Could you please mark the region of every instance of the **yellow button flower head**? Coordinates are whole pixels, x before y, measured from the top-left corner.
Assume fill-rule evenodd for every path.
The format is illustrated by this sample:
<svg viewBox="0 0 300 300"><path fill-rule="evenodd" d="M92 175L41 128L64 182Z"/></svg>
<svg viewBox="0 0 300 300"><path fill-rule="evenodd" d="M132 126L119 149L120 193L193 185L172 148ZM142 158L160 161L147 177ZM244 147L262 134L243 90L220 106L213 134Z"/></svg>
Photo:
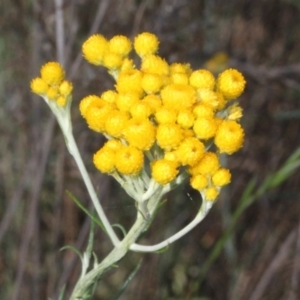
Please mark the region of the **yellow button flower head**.
<svg viewBox="0 0 300 300"><path fill-rule="evenodd" d="M187 138L181 142L177 150L178 157L182 165L188 165L192 166L198 163L204 154L205 148L202 142L200 142L197 138L191 137Z"/></svg>
<svg viewBox="0 0 300 300"><path fill-rule="evenodd" d="M193 108L193 112L196 118L209 117L213 117L215 113L213 107L204 103L197 103Z"/></svg>
<svg viewBox="0 0 300 300"><path fill-rule="evenodd" d="M105 130L107 134L113 137L117 137L118 138L122 136L122 133L126 124L129 119L130 118L129 113L117 110L112 110L109 115L106 119L105 126Z"/></svg>
<svg viewBox="0 0 300 300"><path fill-rule="evenodd" d="M191 75L189 74L193 71L191 71L190 64L174 63L173 62L170 66L170 73L173 74L182 74Z"/></svg>
<svg viewBox="0 0 300 300"><path fill-rule="evenodd" d="M142 62L141 69L144 73L149 73L161 75L168 75L169 73L169 67L166 61L159 56L155 55L147 55Z"/></svg>
<svg viewBox="0 0 300 300"><path fill-rule="evenodd" d="M105 132L105 125L106 121L109 116L111 111L112 111L112 107L104 101L101 99L102 101L93 104L88 106L86 113L86 120L89 127L91 129L97 132Z"/></svg>
<svg viewBox="0 0 300 300"><path fill-rule="evenodd" d="M84 56L86 60L92 64L97 65L102 65L104 56L108 49L108 42L103 36L99 34L95 34L88 38L84 43L82 47L82 51Z"/></svg>
<svg viewBox="0 0 300 300"><path fill-rule="evenodd" d="M47 98L51 100L56 100L58 98L59 94L59 93L58 89L53 87L49 87L46 94Z"/></svg>
<svg viewBox="0 0 300 300"><path fill-rule="evenodd" d="M148 32L145 32L140 34L135 38L134 43L134 48L137 54L142 58L147 55L156 53L158 51L159 41L156 35L153 34Z"/></svg>
<svg viewBox="0 0 300 300"><path fill-rule="evenodd" d="M135 70L130 70L121 72L117 80L116 88L119 93L136 93L140 95L142 95L143 91L143 89L141 85L142 78L142 74L139 70L133 69Z"/></svg>
<svg viewBox="0 0 300 300"><path fill-rule="evenodd" d="M125 146L121 148L116 152L115 162L115 166L118 171L122 174L129 175L137 175L141 170L143 166L144 162L144 157L142 151L132 146Z"/></svg>
<svg viewBox="0 0 300 300"><path fill-rule="evenodd" d="M164 159L176 163L176 167L179 167L180 165L179 159L178 158L178 154L176 150L174 151L165 152Z"/></svg>
<svg viewBox="0 0 300 300"><path fill-rule="evenodd" d="M144 102L149 105L152 114L156 112L162 105L161 99L157 96L152 94L145 96L142 100L142 102Z"/></svg>
<svg viewBox="0 0 300 300"><path fill-rule="evenodd" d="M157 129L157 132L156 137L158 145L162 148L168 151L175 149L179 145L183 138L183 135L182 130L179 125L170 123L166 124L160 124Z"/></svg>
<svg viewBox="0 0 300 300"><path fill-rule="evenodd" d="M123 146L122 142L118 139L110 139L112 140L108 140L103 147L103 148L107 148L114 151L115 152L119 150L119 149L123 147Z"/></svg>
<svg viewBox="0 0 300 300"><path fill-rule="evenodd" d="M161 76L156 74L146 73L143 76L142 80L141 85L144 91L148 94L157 93L160 89L163 84L163 80Z"/></svg>
<svg viewBox="0 0 300 300"><path fill-rule="evenodd" d="M214 117L202 117L201 118L197 118L194 123L193 129L197 137L200 139L206 140L211 138L215 136L217 129L217 124Z"/></svg>
<svg viewBox="0 0 300 300"><path fill-rule="evenodd" d="M66 97L62 96L59 96L56 100L57 105L61 107L62 107L66 106L67 102L67 101Z"/></svg>
<svg viewBox="0 0 300 300"><path fill-rule="evenodd" d="M213 91L208 89L199 89L197 95L198 101L200 101L200 102L210 106L214 108L215 109L218 107L219 103L218 98L219 100L219 98L216 92Z"/></svg>
<svg viewBox="0 0 300 300"><path fill-rule="evenodd" d="M179 111L177 118L177 122L182 128L187 129L192 127L194 123L194 119L195 120L193 112L190 110L186 110L188 109Z"/></svg>
<svg viewBox="0 0 300 300"><path fill-rule="evenodd" d="M188 170L192 175L202 173L200 174L207 175L211 175L215 173L219 167L220 165L219 159L217 155L215 153L211 152L205 152L200 160L196 165L189 168Z"/></svg>
<svg viewBox="0 0 300 300"><path fill-rule="evenodd" d="M112 104L116 103L116 98L117 100L118 94L116 92L112 90L110 90L103 92L101 95L101 99L102 99L108 103Z"/></svg>
<svg viewBox="0 0 300 300"><path fill-rule="evenodd" d="M114 53L118 54L123 57L128 55L132 49L132 45L130 40L125 36L119 35L115 36L109 40L109 50Z"/></svg>
<svg viewBox="0 0 300 300"><path fill-rule="evenodd" d="M59 89L60 94L66 97L68 97L71 93L73 89L73 87L72 83L66 80L65 80L60 84Z"/></svg>
<svg viewBox="0 0 300 300"><path fill-rule="evenodd" d="M194 71L190 76L189 80L191 85L196 88L199 89L208 89L213 90L215 86L215 78L213 74L209 71L204 69L201 69Z"/></svg>
<svg viewBox="0 0 300 300"><path fill-rule="evenodd" d="M221 153L226 153L230 155L238 150L242 147L244 140L244 131L240 124L239 125L236 121L228 120L224 120L219 126L215 136L214 142L219 149Z"/></svg>
<svg viewBox="0 0 300 300"><path fill-rule="evenodd" d="M133 118L137 118L146 119L150 116L152 111L151 110L150 105L143 101L139 101L130 109L130 113Z"/></svg>
<svg viewBox="0 0 300 300"><path fill-rule="evenodd" d="M79 109L81 113L81 114L85 119L86 117L87 110L90 105L98 103L101 104L105 105L105 102L98 96L94 95L90 95L85 97L80 101Z"/></svg>
<svg viewBox="0 0 300 300"><path fill-rule="evenodd" d="M137 93L133 92L129 92L125 93L119 93L116 99L116 105L118 109L122 111L129 112L131 108L137 104L140 100L139 101L139 96Z"/></svg>
<svg viewBox="0 0 300 300"><path fill-rule="evenodd" d="M212 181L215 186L219 186L221 187L226 185L230 183L231 177L230 171L229 170L224 168L220 168L214 173L212 177Z"/></svg>
<svg viewBox="0 0 300 300"><path fill-rule="evenodd" d="M157 182L163 185L165 185L169 183L173 180L174 180L178 173L177 166L176 162L164 159L159 159L161 160L154 161L151 166L152 172L152 178Z"/></svg>
<svg viewBox="0 0 300 300"><path fill-rule="evenodd" d="M218 76L217 83L217 88L224 96L226 98L229 100L234 99L240 96L244 90L246 82L242 74L238 71L234 69L228 69L223 72Z"/></svg>
<svg viewBox="0 0 300 300"><path fill-rule="evenodd" d="M188 85L189 83L189 78L187 74L181 73L174 73L170 75L171 84L172 83L177 84L181 84Z"/></svg>
<svg viewBox="0 0 300 300"><path fill-rule="evenodd" d="M46 94L48 89L49 89L49 85L41 78L36 78L32 80L30 85L32 92L38 94L38 95L42 95Z"/></svg>
<svg viewBox="0 0 300 300"><path fill-rule="evenodd" d="M99 170L103 173L111 173L114 171L115 167L115 151L105 146L102 148L94 154L93 160L94 164L98 170Z"/></svg>
<svg viewBox="0 0 300 300"><path fill-rule="evenodd" d="M168 108L173 109L178 111L184 109L186 109L192 107L192 105L196 103L196 92L193 87L189 86L190 85L176 84L171 84L167 86L161 91L161 96L163 104Z"/></svg>
<svg viewBox="0 0 300 300"><path fill-rule="evenodd" d="M103 65L110 70L115 70L120 68L122 64L122 59L121 55L118 54L113 52L106 52L103 59Z"/></svg>
<svg viewBox="0 0 300 300"><path fill-rule="evenodd" d="M212 186L212 187L207 188L204 193L205 194L205 198L210 201L214 201L217 197L219 194L219 193L218 189Z"/></svg>
<svg viewBox="0 0 300 300"><path fill-rule="evenodd" d="M126 126L123 132L125 138L129 144L141 150L148 150L151 148L155 141L155 128L151 121L147 120L149 119L144 119L134 118L127 122Z"/></svg>
<svg viewBox="0 0 300 300"><path fill-rule="evenodd" d="M242 117L243 113L242 113L243 111L241 107L236 103L234 103L234 104L228 107L227 110L228 115L227 119L232 120L238 120Z"/></svg>
<svg viewBox="0 0 300 300"><path fill-rule="evenodd" d="M59 85L63 80L65 76L65 74L64 70L61 65L57 62L49 62L42 66L41 71L41 77L46 83L50 85L55 86Z"/></svg>
<svg viewBox="0 0 300 300"><path fill-rule="evenodd" d="M201 173L193 175L190 179L190 184L194 189L198 190L202 190L207 187L208 183L207 177L202 174L199 174Z"/></svg>
<svg viewBox="0 0 300 300"><path fill-rule="evenodd" d="M132 59L126 57L126 58L123 59L122 66L121 65L120 71L126 71L133 70L135 67L134 63Z"/></svg>
<svg viewBox="0 0 300 300"><path fill-rule="evenodd" d="M155 118L158 124L162 124L175 123L177 119L177 114L174 110L168 109L165 107L163 106L157 110L155 114Z"/></svg>

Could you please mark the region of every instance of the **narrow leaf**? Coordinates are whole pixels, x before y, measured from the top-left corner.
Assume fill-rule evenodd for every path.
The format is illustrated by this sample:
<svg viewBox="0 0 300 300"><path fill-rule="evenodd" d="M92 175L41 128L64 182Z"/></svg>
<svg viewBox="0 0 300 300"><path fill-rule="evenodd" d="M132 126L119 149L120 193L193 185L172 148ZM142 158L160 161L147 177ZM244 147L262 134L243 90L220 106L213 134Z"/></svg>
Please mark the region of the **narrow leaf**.
<svg viewBox="0 0 300 300"><path fill-rule="evenodd" d="M103 224L99 218L98 218L87 209L71 192L67 191L66 191L69 197L74 201L76 205L86 213L93 221L94 222L99 225L104 232L106 232L106 231Z"/></svg>

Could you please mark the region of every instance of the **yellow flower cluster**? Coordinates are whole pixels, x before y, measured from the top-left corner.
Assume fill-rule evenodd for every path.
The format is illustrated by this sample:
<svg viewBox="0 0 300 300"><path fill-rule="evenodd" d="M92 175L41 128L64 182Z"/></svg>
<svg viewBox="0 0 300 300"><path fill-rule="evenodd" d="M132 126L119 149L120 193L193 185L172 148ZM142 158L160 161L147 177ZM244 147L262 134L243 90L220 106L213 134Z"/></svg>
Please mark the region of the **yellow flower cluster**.
<svg viewBox="0 0 300 300"><path fill-rule="evenodd" d="M216 79L210 71L202 69L193 71L188 64L175 63L169 64L157 54L159 41L154 34L146 32L138 35L132 44L126 36L116 36L109 40L98 34L92 36L83 44L82 51L87 61L95 65L106 67L116 80L115 89L107 91L100 95L88 95L80 101L80 110L88 125L94 131L105 134L109 141L94 155L94 164L102 172L112 174L135 176L148 172L150 177L163 186L175 181L179 174L189 173L191 186L205 195L207 200L215 200L221 187L229 183L231 178L230 171L220 166L219 153L231 154L243 147L244 133L239 121L242 115L242 109L234 100L241 95L245 87L245 81L243 75L235 69L224 70ZM133 48L141 60L140 68L136 67L129 56ZM50 85L59 84L51 74L45 75L41 78Z"/></svg>
<svg viewBox="0 0 300 300"><path fill-rule="evenodd" d="M42 67L40 72L41 76L36 78L31 81L31 90L35 93L44 97L48 100L56 102L58 106L62 107L66 106L68 100L71 95L72 89L73 89L72 85L68 80L64 80L65 76L65 71L59 63L55 62L49 62Z"/></svg>

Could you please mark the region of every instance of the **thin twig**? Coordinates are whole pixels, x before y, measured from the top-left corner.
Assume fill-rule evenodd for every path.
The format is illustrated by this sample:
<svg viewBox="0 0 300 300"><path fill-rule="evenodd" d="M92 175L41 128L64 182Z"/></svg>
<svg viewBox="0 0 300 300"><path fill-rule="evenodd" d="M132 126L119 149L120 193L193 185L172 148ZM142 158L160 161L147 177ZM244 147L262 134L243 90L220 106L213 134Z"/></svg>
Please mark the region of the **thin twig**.
<svg viewBox="0 0 300 300"><path fill-rule="evenodd" d="M290 300L294 300L298 299L298 295L297 294L299 287L299 281L300 261L300 221L297 228L296 244L294 256L294 261L292 274L291 279L291 285L290 292L288 298Z"/></svg>
<svg viewBox="0 0 300 300"><path fill-rule="evenodd" d="M99 1L98 9L97 10L94 21L91 27L89 34L90 35L96 32L100 26L102 22L108 7L110 1L108 0L101 0L103 1ZM69 75L70 79L74 78L75 77L83 59L81 52L79 52L74 62L70 68Z"/></svg>
<svg viewBox="0 0 300 300"><path fill-rule="evenodd" d="M292 244L295 240L296 236L296 230L293 230L287 237L284 241L279 250L263 274L254 290L249 298L249 300L254 300L261 299L271 280L274 276L276 274L278 274L278 271L283 264L286 260L290 252L290 249Z"/></svg>

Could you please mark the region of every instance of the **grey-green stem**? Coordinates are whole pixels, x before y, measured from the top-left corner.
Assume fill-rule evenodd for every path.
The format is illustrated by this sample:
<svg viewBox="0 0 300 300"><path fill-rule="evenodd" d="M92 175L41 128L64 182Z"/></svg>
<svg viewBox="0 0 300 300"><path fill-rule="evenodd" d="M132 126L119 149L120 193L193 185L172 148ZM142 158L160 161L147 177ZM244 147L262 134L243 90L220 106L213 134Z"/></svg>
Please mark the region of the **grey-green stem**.
<svg viewBox="0 0 300 300"><path fill-rule="evenodd" d="M160 194L156 195L149 199L148 204L148 209L150 218L145 218L143 214L138 210L137 214L137 218L130 230L121 242L116 246L114 248L102 262L96 266L77 282L72 294L70 300L82 300L84 294L99 278L102 274L125 256L130 249L130 246L135 243L141 234L147 229L150 224L160 201Z"/></svg>

